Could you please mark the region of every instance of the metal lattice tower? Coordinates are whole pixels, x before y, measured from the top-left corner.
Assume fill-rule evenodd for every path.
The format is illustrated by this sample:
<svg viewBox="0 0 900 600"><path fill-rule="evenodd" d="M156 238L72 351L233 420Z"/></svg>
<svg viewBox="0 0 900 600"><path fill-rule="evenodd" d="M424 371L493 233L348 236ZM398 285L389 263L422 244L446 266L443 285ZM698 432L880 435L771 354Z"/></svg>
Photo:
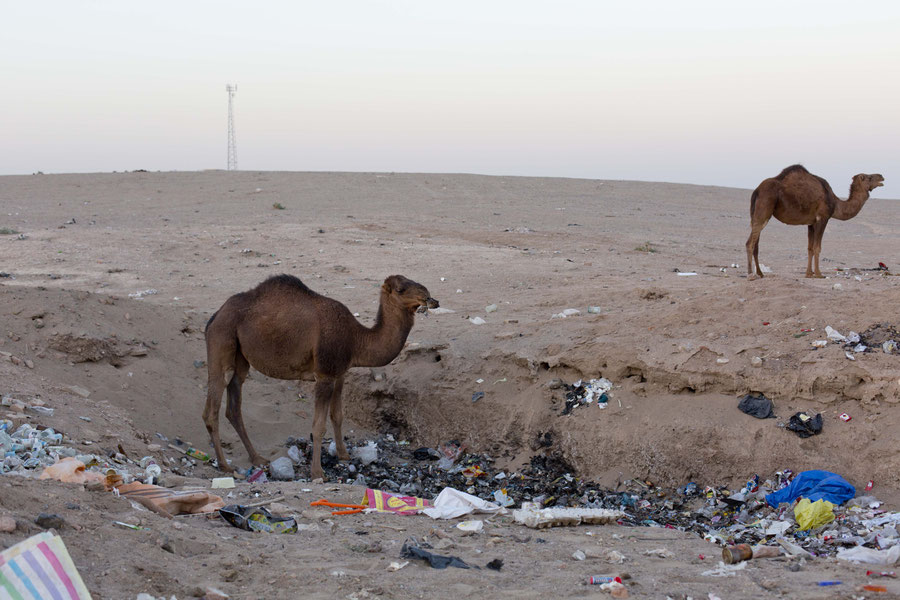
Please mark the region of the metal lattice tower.
<svg viewBox="0 0 900 600"><path fill-rule="evenodd" d="M228 94L228 129L227 152L227 170L237 170L237 157L235 135L233 109L233 98L237 89L237 85L227 84L225 89Z"/></svg>

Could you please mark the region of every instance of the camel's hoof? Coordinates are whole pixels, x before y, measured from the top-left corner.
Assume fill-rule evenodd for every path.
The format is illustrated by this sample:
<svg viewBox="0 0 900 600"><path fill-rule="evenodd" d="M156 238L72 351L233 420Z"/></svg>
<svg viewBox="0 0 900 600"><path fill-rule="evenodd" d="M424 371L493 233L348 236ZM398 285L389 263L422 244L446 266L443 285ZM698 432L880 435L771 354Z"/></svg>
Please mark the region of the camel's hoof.
<svg viewBox="0 0 900 600"><path fill-rule="evenodd" d="M337 454L338 458L341 461L349 461L351 457L350 458L350 453L345 450L344 452L340 452L340 450Z"/></svg>
<svg viewBox="0 0 900 600"><path fill-rule="evenodd" d="M811 278L824 279L825 277L824 275L820 274L808 274L807 273L806 278Z"/></svg>
<svg viewBox="0 0 900 600"><path fill-rule="evenodd" d="M757 275L752 273L747 276L748 281L753 281L761 277Z"/></svg>
<svg viewBox="0 0 900 600"><path fill-rule="evenodd" d="M259 455L255 455L250 457L251 464L256 467L264 467L268 465L270 461L266 459Z"/></svg>
<svg viewBox="0 0 900 600"><path fill-rule="evenodd" d="M324 482L324 475L323 471L319 470L319 471L312 470L310 475L310 479L314 482Z"/></svg>

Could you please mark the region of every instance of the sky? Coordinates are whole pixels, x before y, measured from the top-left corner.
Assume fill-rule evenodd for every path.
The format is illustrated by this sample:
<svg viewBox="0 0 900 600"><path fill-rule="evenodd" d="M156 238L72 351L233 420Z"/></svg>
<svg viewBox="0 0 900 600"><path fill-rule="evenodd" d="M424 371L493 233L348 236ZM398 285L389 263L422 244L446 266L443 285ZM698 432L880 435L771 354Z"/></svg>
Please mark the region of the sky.
<svg viewBox="0 0 900 600"><path fill-rule="evenodd" d="M889 197L900 158L900 2L776 0L737 3L717 1L556 1L458 0L450 3L372 0L247 2L194 0L144 2L48 0L24 3L6 0L0 25L0 174L225 169L227 158L227 82L238 86L234 104L238 167L242 170L435 172L665 181L751 188L797 162L829 180L839 195L846 194L852 174L881 172L887 180L879 196Z"/></svg>

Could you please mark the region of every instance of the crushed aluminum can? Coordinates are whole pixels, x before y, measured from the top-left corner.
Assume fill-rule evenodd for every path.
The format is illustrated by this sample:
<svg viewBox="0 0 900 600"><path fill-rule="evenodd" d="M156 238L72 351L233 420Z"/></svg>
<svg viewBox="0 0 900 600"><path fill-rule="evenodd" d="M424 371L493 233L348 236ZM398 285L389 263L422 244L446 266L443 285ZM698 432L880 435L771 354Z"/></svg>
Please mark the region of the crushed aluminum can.
<svg viewBox="0 0 900 600"><path fill-rule="evenodd" d="M839 415L839 418L843 421L848 422L853 418L847 413L843 413Z"/></svg>

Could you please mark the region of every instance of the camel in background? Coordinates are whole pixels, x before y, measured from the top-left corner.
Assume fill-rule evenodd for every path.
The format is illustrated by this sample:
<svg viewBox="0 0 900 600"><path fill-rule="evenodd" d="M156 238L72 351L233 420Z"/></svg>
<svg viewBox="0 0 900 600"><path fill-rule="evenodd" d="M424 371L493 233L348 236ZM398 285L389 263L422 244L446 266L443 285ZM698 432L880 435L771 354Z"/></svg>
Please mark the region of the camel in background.
<svg viewBox="0 0 900 600"><path fill-rule="evenodd" d="M884 177L879 174L857 174L852 179L848 201L842 201L834 193L826 180L810 173L802 165L794 165L786 168L776 177L764 180L753 192L751 198L751 233L746 243L748 266L748 279L763 277L758 258L759 235L772 216L788 225L808 225L808 259L806 277L822 278L819 267L819 258L823 234L829 219L849 220L859 213L872 190L883 185ZM754 258L756 262L756 275L752 270ZM813 257L815 261L815 268L813 272Z"/></svg>
<svg viewBox="0 0 900 600"><path fill-rule="evenodd" d="M381 287L380 302L374 327L366 328L356 320L344 304L313 292L297 278L289 275L270 277L253 289L231 296L210 319L206 328L208 375L208 393L203 417L215 449L219 467L229 472L234 470L225 459L219 435L219 412L223 391L227 390L226 416L236 430L254 466L268 463L253 447L244 426L241 411L241 388L251 366L269 377L290 380L313 375L316 381L312 441L311 478L324 478L321 462L321 448L328 413L331 418L338 457L342 460L350 459L342 435L342 387L347 369L357 366L383 366L392 361L400 352L414 323L414 312L440 306L425 287L400 275L388 276Z"/></svg>

